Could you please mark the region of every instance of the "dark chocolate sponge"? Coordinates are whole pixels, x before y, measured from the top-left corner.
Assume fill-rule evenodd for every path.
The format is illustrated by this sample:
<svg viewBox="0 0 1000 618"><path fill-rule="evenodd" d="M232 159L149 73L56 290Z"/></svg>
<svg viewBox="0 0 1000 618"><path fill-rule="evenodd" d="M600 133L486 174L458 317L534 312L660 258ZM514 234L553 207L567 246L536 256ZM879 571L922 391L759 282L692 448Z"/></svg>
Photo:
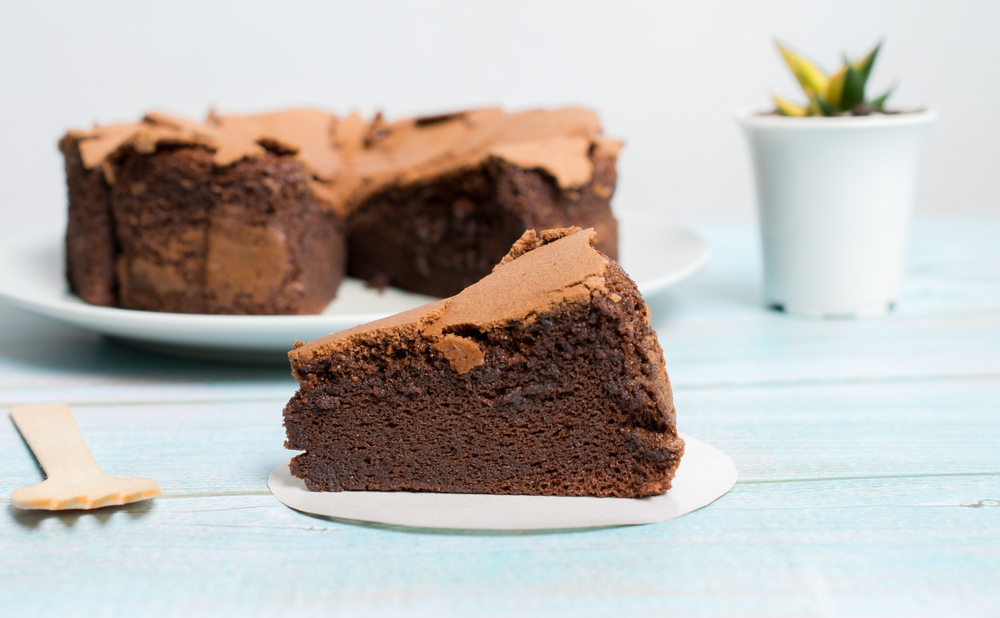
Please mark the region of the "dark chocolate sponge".
<svg viewBox="0 0 1000 618"><path fill-rule="evenodd" d="M641 497L666 492L683 453L683 441L677 436L670 386L647 308L635 286L617 264L593 249L594 231L573 229L526 233L492 274L454 297L298 346L289 355L300 389L285 408L286 448L306 451L292 459L291 471L313 490L397 490L469 493Z"/></svg>
<svg viewBox="0 0 1000 618"><path fill-rule="evenodd" d="M549 229L570 226L598 229L597 248L613 259L617 259L617 225L609 206L616 178L614 158L606 156L595 160L595 171L590 182L568 195L544 170L527 170L498 158L491 158L474 168L404 187L391 187L367 199L348 219L348 274L372 282L378 282L433 296L444 297L454 295L486 276L526 229Z"/></svg>
<svg viewBox="0 0 1000 618"><path fill-rule="evenodd" d="M331 175L338 162L323 160L324 146L304 141L295 147L266 138L275 126L293 135L320 135L320 142L330 143L321 130L333 124L334 116L319 112L300 111L245 118L231 117L227 130L225 117L208 125L152 113L141 123L113 126L88 132L71 131L59 142L66 159L69 206L67 237L67 276L72 290L88 303L151 311L222 314L308 314L320 312L334 296L345 271L346 252L342 219L324 197L320 174Z"/></svg>
<svg viewBox="0 0 1000 618"><path fill-rule="evenodd" d="M287 156L268 154L218 168L212 162L212 153L201 147L165 147L151 154L127 153L120 163L117 181L110 195L120 249L117 265L119 307L136 309L190 313L261 314L310 314L320 312L331 300L343 277L345 257L343 233L333 213L325 210L309 186L308 173L301 162Z"/></svg>

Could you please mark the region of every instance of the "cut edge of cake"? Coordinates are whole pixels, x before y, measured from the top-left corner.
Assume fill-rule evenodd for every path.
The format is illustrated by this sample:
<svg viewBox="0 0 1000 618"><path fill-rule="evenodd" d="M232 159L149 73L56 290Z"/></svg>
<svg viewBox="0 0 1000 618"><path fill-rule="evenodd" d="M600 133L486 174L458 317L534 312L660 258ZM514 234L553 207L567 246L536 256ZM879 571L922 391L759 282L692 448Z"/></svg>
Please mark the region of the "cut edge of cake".
<svg viewBox="0 0 1000 618"><path fill-rule="evenodd" d="M660 347L640 293L618 264L592 248L595 232L571 228L524 233L491 275L455 296L306 343L298 342L288 356L301 389L284 409L288 448L308 451L293 459L292 471L314 490L394 490L642 497L668 490L684 449L677 434L672 397ZM570 478L565 470L553 469L551 485L532 468L559 457L559 449L535 436L564 429L581 440L576 457L592 457L592 479ZM528 465L515 445L498 451L483 447L491 441L499 443L514 436L540 459ZM405 432L406 422L422 427L443 450L437 454ZM549 428L539 415L534 433L524 433L526 409L547 414L562 425ZM468 405L465 434L450 407L462 398ZM434 459L450 479L466 472L467 484L447 479L434 484L435 463L421 459ZM408 452L387 453L377 449L382 444L410 444ZM588 393L575 392L574 370L590 385ZM488 417L511 430L490 436ZM607 441L607 452L596 451L587 441ZM593 418L582 409L589 400L599 409ZM366 435L371 444L351 440L349 435ZM518 335L532 341L519 349ZM603 432L601 422L615 429Z"/></svg>

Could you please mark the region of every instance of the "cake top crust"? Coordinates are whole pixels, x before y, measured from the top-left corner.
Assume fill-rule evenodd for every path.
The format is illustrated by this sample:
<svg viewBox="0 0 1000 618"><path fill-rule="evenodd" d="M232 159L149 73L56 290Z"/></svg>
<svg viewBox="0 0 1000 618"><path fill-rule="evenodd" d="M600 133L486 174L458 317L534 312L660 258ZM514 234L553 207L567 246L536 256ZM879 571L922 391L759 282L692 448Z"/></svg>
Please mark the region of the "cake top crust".
<svg viewBox="0 0 1000 618"><path fill-rule="evenodd" d="M315 178L324 182L324 198L340 203L345 212L374 192L390 185L404 185L430 179L458 170L474 167L493 156L527 169L544 169L566 191L588 183L594 170L589 156L595 151L616 156L622 142L602 138L598 118L592 111L576 108L507 113L496 107L434 116L415 117L386 124L379 113L370 123L355 114L339 119L327 111L300 109L250 116L223 116L211 113L203 123L160 113L148 113L141 122L94 127L91 131L70 131L67 135L77 141L85 168L96 169L122 148L130 147L140 153L153 153L159 144L200 145L212 151L214 164L225 167L244 158L261 157L268 151L294 155L310 169Z"/></svg>
<svg viewBox="0 0 1000 618"><path fill-rule="evenodd" d="M346 200L356 203L365 196L387 185L406 185L461 169L475 167L490 157L496 157L527 169L543 169L553 177L561 188L569 190L585 185L592 176L591 150L596 149L616 156L622 142L602 138L600 124L595 112L579 108L568 108L507 113L498 108L488 108L435 116L411 118L385 125L378 116L360 141L341 140L342 149L349 162L343 175L336 180L337 190Z"/></svg>
<svg viewBox="0 0 1000 618"><path fill-rule="evenodd" d="M200 145L214 151L213 160L217 166L226 166L242 159L263 156L268 148L295 155L309 167L317 178L325 180L331 178L343 164L332 140L337 118L332 114L316 110L301 109L251 116L221 116L211 113L206 121L201 123L162 113L148 113L141 122L111 125L107 127L95 127L90 131L72 131L67 134L78 140L82 161L87 169L97 168L121 148L130 147L141 153L153 153L159 144Z"/></svg>
<svg viewBox="0 0 1000 618"><path fill-rule="evenodd" d="M520 320L530 320L563 304L590 302L594 293L607 293L604 276L610 260L592 247L597 237L593 229L566 228L537 233L533 230L527 230L508 255L492 273L455 296L333 334L296 347L289 354L293 367L298 363L320 358L362 342L405 340L419 334L446 342L454 368L462 373L471 369L477 362L476 351L453 340L453 332L469 328L482 332Z"/></svg>

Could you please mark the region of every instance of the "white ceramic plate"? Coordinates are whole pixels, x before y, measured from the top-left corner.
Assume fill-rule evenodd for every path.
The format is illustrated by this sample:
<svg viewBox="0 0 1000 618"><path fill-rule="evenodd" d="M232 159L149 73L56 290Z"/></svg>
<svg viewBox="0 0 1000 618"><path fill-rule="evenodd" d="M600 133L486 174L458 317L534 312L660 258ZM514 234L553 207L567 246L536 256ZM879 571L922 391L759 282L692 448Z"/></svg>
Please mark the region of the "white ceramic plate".
<svg viewBox="0 0 1000 618"><path fill-rule="evenodd" d="M738 475L734 462L722 451L690 436L682 435L686 443L685 451L670 490L660 495L639 499L399 492L354 491L336 492L314 492L307 489L303 481L291 476L287 460L269 474L268 487L277 499L291 508L308 513L342 519L421 528L508 530L566 529L655 523L679 517L708 505L726 493L735 485Z"/></svg>
<svg viewBox="0 0 1000 618"><path fill-rule="evenodd" d="M339 289L337 298L319 315L299 316L244 316L181 314L137 311L88 305L69 292L64 276L63 231L50 232L7 239L0 245L0 301L12 307L106 335L127 344L184 356L247 362L287 362L286 354L295 340L307 341L431 302L434 298L390 288L383 293L367 288L358 280L347 278ZM709 260L710 249L696 234L684 228L626 224L620 226L621 265L637 283L641 292L648 297L693 274Z"/></svg>

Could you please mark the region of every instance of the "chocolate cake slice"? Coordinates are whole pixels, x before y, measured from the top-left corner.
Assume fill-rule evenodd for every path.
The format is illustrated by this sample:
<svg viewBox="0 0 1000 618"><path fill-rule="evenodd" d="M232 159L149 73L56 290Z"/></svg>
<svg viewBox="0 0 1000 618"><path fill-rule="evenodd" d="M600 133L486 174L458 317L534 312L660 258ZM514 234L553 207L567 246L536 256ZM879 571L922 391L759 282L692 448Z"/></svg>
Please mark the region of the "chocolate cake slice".
<svg viewBox="0 0 1000 618"><path fill-rule="evenodd" d="M617 260L617 225L609 206L616 182L615 162L622 143L601 137L600 123L592 111L576 108L507 113L497 109L483 109L432 117L412 118L385 125L378 117L364 134L356 130L353 144L346 136L340 142L347 166L333 185L342 192L348 217L348 274L381 286L392 285L431 296L452 296L487 275L526 229L546 229L576 226L597 230L599 250Z"/></svg>
<svg viewBox="0 0 1000 618"><path fill-rule="evenodd" d="M288 449L306 451L292 459L291 472L314 491L365 490L584 496L645 497L668 490L683 452L683 441L677 436L672 396L660 346L650 325L649 312L636 287L619 265L594 249L595 231L574 228L525 233L490 275L453 297L297 346L288 355L300 388L283 410Z"/></svg>

